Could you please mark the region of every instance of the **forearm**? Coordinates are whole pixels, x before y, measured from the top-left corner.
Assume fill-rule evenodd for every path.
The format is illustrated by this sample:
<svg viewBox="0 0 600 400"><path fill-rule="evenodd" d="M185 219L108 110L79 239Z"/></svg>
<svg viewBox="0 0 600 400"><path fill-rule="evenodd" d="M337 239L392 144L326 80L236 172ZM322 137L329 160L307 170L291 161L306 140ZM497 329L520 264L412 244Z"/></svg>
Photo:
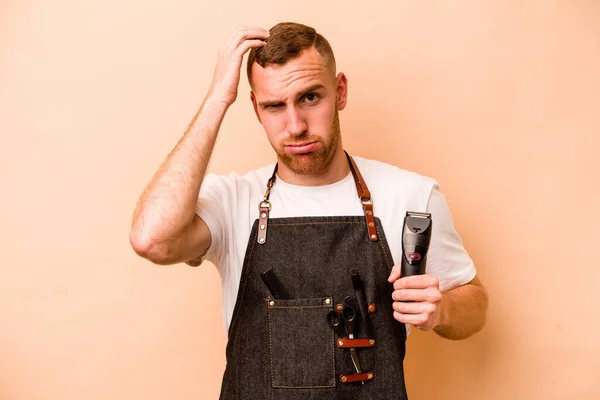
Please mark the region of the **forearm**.
<svg viewBox="0 0 600 400"><path fill-rule="evenodd" d="M226 103L206 99L194 117L182 137L155 174L140 197L134 213L131 235L133 239L143 243L142 247L152 245L149 243L167 243L175 238L193 219L201 185L207 169L218 132L228 107Z"/></svg>
<svg viewBox="0 0 600 400"><path fill-rule="evenodd" d="M481 330L485 324L488 302L488 296L485 289L476 277L471 283L458 287L443 294L439 307L439 322L433 329L438 335L448 339L457 340L464 339Z"/></svg>

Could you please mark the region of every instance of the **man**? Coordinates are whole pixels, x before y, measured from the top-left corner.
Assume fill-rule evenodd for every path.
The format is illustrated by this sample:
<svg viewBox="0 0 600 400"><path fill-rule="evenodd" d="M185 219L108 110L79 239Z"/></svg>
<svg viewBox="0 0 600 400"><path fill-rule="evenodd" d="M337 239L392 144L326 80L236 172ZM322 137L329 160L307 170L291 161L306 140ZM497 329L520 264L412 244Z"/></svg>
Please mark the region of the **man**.
<svg viewBox="0 0 600 400"><path fill-rule="evenodd" d="M324 399L407 399L403 371L407 327L412 325L450 339L463 339L480 330L484 324L488 297L476 274L474 266L454 228L447 205L435 180L386 164L349 155L343 149L338 112L346 107L348 78L342 73L336 73L335 59L329 43L311 27L293 23L281 23L269 30L252 27L239 28L220 50L211 88L185 133L146 188L135 210L130 240L136 252L154 263L163 265L184 262L196 266L209 257L218 265L222 280L224 319L228 330L227 363L221 390L222 399ZM243 56L250 50L246 72L251 86L251 102L277 157L277 162L241 176L233 173L227 176L205 175L218 130L229 106L236 100ZM407 211L432 214L433 227L426 274L400 277L402 223ZM263 281L262 274L272 272L271 280Z"/></svg>

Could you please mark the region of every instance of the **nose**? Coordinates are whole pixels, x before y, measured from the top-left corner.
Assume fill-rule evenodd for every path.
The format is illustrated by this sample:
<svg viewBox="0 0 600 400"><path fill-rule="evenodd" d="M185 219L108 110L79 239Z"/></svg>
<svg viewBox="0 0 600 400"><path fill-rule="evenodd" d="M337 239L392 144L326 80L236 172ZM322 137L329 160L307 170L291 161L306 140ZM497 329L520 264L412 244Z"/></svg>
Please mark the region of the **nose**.
<svg viewBox="0 0 600 400"><path fill-rule="evenodd" d="M290 107L288 113L288 120L287 129L288 133L292 136L299 136L303 134L307 131L308 127L305 119L301 112L298 111L296 107Z"/></svg>

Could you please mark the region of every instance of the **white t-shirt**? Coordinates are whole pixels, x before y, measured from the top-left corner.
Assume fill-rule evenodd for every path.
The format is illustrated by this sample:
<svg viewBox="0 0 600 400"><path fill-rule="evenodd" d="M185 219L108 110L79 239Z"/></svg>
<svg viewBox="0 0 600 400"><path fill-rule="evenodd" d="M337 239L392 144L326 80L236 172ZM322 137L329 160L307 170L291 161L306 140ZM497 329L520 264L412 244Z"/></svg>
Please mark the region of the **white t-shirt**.
<svg viewBox="0 0 600 400"><path fill-rule="evenodd" d="M466 283L473 279L476 273L474 264L455 229L448 205L435 180L388 164L359 157L353 157L371 193L374 215L380 219L395 264L399 264L402 256L401 238L406 210L432 213L433 228L427 262L427 273L436 276L440 283L440 291L446 291ZM264 196L267 182L273 173L274 163L241 176L235 173L224 176L208 174L203 181L196 212L205 222L210 230L212 238L211 245L204 257L217 265L221 277L224 329L228 331L236 300L247 246L253 223L258 218L259 204ZM272 207L268 218L289 217L363 215L363 210L352 174L350 172L344 179L332 184L314 187L291 185L277 177L270 195Z"/></svg>

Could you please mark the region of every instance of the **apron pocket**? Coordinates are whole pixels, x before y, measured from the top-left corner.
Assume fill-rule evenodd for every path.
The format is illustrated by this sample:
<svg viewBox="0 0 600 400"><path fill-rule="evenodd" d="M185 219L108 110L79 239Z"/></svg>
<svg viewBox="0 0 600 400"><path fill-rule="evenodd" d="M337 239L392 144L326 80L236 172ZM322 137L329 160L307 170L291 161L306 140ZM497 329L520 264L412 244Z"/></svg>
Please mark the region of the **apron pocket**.
<svg viewBox="0 0 600 400"><path fill-rule="evenodd" d="M322 388L335 387L334 333L327 321L326 316L333 303L332 298L319 298L282 300L267 300L269 332L269 352L272 388Z"/></svg>

